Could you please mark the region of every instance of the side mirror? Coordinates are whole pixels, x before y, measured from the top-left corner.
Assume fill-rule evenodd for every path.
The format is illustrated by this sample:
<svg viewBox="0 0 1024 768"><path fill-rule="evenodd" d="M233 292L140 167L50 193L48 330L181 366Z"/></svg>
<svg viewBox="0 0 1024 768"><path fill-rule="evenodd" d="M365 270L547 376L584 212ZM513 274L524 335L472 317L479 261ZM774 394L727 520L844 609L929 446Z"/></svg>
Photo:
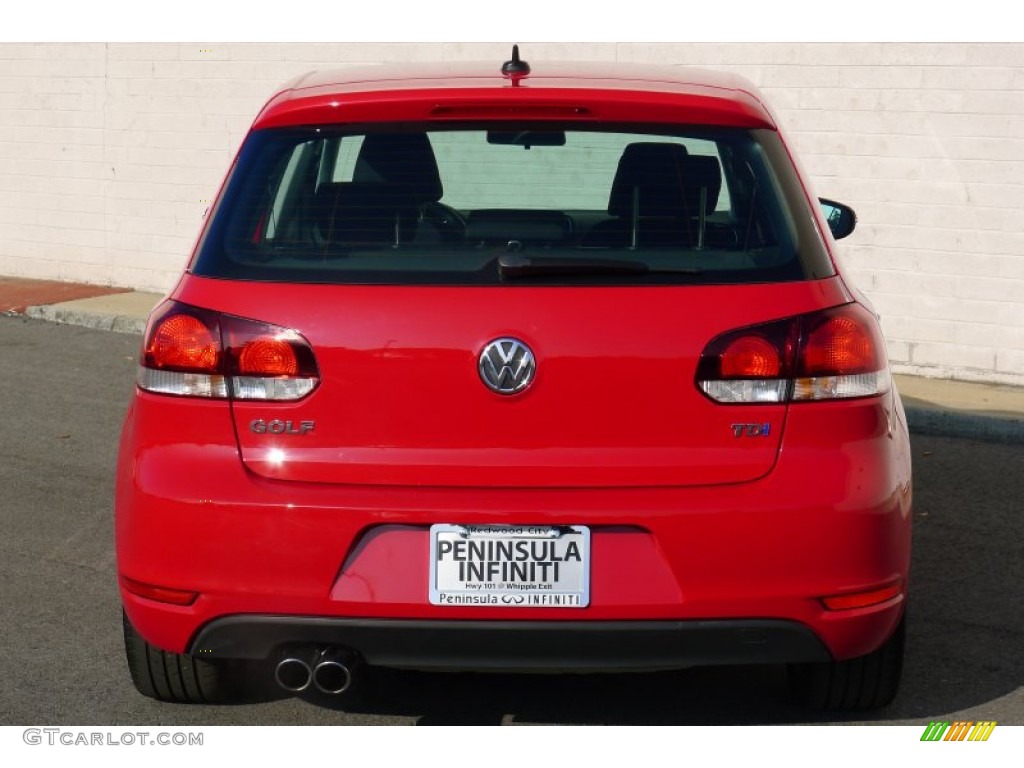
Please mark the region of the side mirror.
<svg viewBox="0 0 1024 768"><path fill-rule="evenodd" d="M837 240L847 237L854 231L857 221L857 217L855 211L847 205L831 200L819 197L819 202L833 237Z"/></svg>

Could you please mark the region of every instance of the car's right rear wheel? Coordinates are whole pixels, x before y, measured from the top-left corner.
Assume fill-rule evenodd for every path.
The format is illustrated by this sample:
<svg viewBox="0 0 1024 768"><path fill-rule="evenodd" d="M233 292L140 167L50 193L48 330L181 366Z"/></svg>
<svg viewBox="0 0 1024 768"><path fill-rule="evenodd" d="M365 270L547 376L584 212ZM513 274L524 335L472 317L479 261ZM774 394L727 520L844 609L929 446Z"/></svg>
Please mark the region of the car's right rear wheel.
<svg viewBox="0 0 1024 768"><path fill-rule="evenodd" d="M901 678L905 641L905 614L892 636L877 650L864 656L842 661L790 665L789 676L791 692L799 703L818 709L833 711L878 709L891 703L896 696Z"/></svg>
<svg viewBox="0 0 1024 768"><path fill-rule="evenodd" d="M235 693L234 679L224 664L200 659L187 655L164 651L145 641L129 621L127 616L123 616L124 639L127 662L133 683L139 692L146 696L160 701L183 703L216 703L231 699Z"/></svg>

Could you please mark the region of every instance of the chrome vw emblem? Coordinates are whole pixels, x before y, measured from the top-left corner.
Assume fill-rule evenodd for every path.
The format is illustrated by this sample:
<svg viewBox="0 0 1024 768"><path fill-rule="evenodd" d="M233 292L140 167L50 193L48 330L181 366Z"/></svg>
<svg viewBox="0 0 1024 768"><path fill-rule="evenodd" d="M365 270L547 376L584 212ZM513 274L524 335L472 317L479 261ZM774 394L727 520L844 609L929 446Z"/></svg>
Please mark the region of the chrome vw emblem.
<svg viewBox="0 0 1024 768"><path fill-rule="evenodd" d="M488 343L480 354L478 368L481 379L490 389L500 394L508 395L517 393L529 386L534 377L536 365L533 353L522 341L512 338L499 338Z"/></svg>

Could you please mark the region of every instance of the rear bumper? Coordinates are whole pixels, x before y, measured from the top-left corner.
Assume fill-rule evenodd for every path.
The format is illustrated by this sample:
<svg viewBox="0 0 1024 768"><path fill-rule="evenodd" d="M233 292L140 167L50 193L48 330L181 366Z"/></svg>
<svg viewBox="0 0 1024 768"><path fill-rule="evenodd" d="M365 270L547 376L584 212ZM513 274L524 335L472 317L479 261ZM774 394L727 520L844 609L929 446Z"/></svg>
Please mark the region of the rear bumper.
<svg viewBox="0 0 1024 768"><path fill-rule="evenodd" d="M723 664L825 662L832 656L811 630L793 622L764 620L591 622L491 621L427 621L344 619L280 616L233 616L215 620L202 629L188 651L203 658L232 658L265 659L285 647L300 644L346 647L371 665L400 668L444 670L472 669L491 671L579 671L652 670Z"/></svg>
<svg viewBox="0 0 1024 768"><path fill-rule="evenodd" d="M904 595L879 605L844 611L826 611L819 598L874 589L901 580L905 586L909 569L911 508L909 444L892 397L789 408L783 450L771 474L744 484L666 488L545 489L354 486L273 481L247 473L240 461L227 405L183 403L139 395L129 413L121 445L116 514L118 569L123 576L143 583L199 593L192 606L168 605L121 591L127 617L149 643L176 653L196 650L207 633L248 617L272 617L290 627L324 626L311 635L284 633L280 642L322 642L352 644L371 661L390 649L391 665L401 661L403 647L425 642L408 627L452 626L448 640L428 643L415 665L451 664L458 655L460 669L504 661L476 648L492 643L507 649L522 626L531 643L587 653L555 633L533 641L540 628L577 626L598 646L623 642L664 655L657 667L708 663L688 638L693 628L724 623L741 629L753 622L779 622L807 629L833 659L848 659L874 651L891 635L903 612ZM592 530L591 604L583 609L503 609L429 605L427 532L433 523L489 524L588 525ZM731 647L717 662L764 661L742 643L701 631ZM245 646L229 633L209 649L221 657ZM663 628L646 635L606 630L613 623L638 627L653 622ZM488 637L460 634L480 621L488 626ZM610 651L594 652L600 669L614 660Z"/></svg>

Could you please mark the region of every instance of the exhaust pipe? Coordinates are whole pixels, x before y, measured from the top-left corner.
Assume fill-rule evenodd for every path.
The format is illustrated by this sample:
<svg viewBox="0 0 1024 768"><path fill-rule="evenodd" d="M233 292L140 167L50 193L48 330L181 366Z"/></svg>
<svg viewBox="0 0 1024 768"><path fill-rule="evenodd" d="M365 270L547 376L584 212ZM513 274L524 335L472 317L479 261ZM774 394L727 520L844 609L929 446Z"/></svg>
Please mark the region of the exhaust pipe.
<svg viewBox="0 0 1024 768"><path fill-rule="evenodd" d="M342 649L330 648L321 655L312 673L312 679L317 689L326 694L337 695L346 691L351 685L353 681L353 671L356 661L352 654Z"/></svg>
<svg viewBox="0 0 1024 768"><path fill-rule="evenodd" d="M298 693L308 689L313 679L313 670L309 654L295 653L288 653L276 665L274 676L279 686L290 693Z"/></svg>

